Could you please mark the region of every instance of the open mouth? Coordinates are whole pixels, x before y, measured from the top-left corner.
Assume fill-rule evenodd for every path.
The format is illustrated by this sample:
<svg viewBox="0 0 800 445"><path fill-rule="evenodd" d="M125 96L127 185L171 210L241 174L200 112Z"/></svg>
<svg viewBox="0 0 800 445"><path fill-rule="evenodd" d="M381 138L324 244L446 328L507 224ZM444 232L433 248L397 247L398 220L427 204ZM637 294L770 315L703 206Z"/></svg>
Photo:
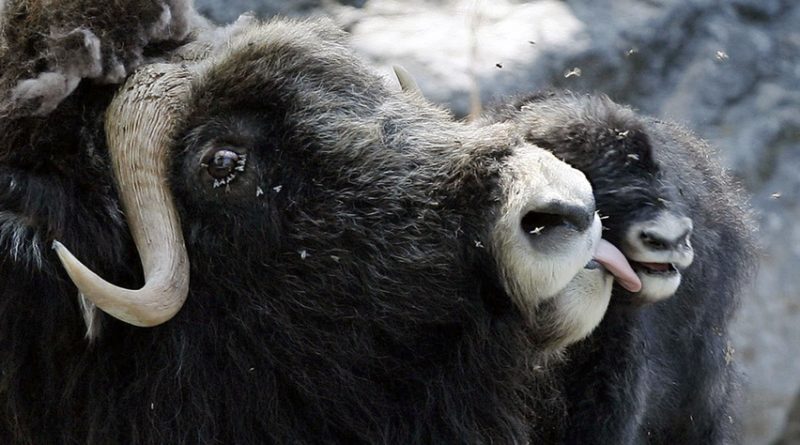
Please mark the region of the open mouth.
<svg viewBox="0 0 800 445"><path fill-rule="evenodd" d="M642 262L629 261L635 271L644 273L650 275L668 277L679 273L679 269L672 263L664 263Z"/></svg>
<svg viewBox="0 0 800 445"><path fill-rule="evenodd" d="M675 294L682 280L682 273L683 269L678 262L660 262L638 261L630 261L631 266L643 284L641 291L634 296L636 305L657 302L669 297Z"/></svg>

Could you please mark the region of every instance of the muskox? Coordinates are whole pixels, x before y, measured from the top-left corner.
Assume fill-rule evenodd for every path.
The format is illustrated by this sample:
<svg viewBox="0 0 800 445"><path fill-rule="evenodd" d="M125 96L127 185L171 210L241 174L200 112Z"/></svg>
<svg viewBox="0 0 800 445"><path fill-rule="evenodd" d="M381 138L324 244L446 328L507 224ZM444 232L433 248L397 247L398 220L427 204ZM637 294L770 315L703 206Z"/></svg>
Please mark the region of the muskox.
<svg viewBox="0 0 800 445"><path fill-rule="evenodd" d="M604 237L619 246L641 279L642 287L637 293L615 286L607 315L592 336L568 349L564 367L553 371L561 383L566 412L548 417L552 424L542 430L556 443L581 444L725 444L737 442L738 421L736 411L739 380L733 363L727 325L754 267L751 225L745 195L721 168L712 149L681 126L640 115L606 97L556 92L545 92L515 99L492 110L481 123L502 121L515 123L526 141L543 148L585 173L592 185L605 230Z"/></svg>
<svg viewBox="0 0 800 445"><path fill-rule="evenodd" d="M544 363L562 348L587 334L599 321L609 301L612 279L598 263L629 281L633 273L618 251L605 241L586 176L517 136L514 124L467 126L412 94L392 90L360 63L346 46L343 33L325 21L258 21L247 16L227 28L213 28L184 1L6 1L3 5L0 84L0 444L89 443L183 444L338 443L523 443L542 420L551 381Z"/></svg>

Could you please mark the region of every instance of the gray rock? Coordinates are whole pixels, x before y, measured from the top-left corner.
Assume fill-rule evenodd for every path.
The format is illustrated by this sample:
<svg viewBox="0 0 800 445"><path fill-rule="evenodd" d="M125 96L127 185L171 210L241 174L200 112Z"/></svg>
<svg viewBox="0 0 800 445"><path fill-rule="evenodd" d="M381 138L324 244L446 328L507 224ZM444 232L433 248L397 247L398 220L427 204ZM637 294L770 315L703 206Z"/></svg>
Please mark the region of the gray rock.
<svg viewBox="0 0 800 445"><path fill-rule="evenodd" d="M259 17L269 17L275 15L289 16L296 17L322 13L327 9L336 6L348 6L360 8L366 4L368 0L235 0L195 0L195 6L202 14L221 24L233 22L241 13L252 12Z"/></svg>
<svg viewBox="0 0 800 445"><path fill-rule="evenodd" d="M800 394L797 394L794 404L789 414L789 417L786 428L780 438L774 445L795 445L800 444Z"/></svg>
<svg viewBox="0 0 800 445"><path fill-rule="evenodd" d="M195 6L201 13L219 23L228 23L234 21L241 13L248 12L252 12L259 16L265 17L275 15L282 15L297 16L305 14L320 6L320 0L297 0L293 1L277 0L195 0Z"/></svg>
<svg viewBox="0 0 800 445"><path fill-rule="evenodd" d="M427 97L448 107L458 116L468 115L476 102L487 103L515 93L560 86L579 91L601 91L646 113L682 122L718 147L724 162L752 193L763 252L759 275L733 326L737 361L748 376L744 421L746 444L772 444L782 436L780 445L800 444L787 420L800 388L800 244L800 138L800 2L793 0L580 0L565 1L389 0L357 1L309 0L196 0L199 8L220 22L229 22L246 9L261 14L328 14L352 34L352 44L392 83L391 65L400 64L413 74ZM794 422L800 417L795 407Z"/></svg>

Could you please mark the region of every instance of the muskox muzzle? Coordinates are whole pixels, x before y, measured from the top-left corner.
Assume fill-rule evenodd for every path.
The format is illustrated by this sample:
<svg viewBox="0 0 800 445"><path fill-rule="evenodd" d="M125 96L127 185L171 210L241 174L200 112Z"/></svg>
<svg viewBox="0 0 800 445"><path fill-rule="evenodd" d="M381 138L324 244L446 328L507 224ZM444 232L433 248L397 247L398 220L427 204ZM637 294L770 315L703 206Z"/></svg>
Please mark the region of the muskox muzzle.
<svg viewBox="0 0 800 445"><path fill-rule="evenodd" d="M642 290L633 296L632 301L637 304L648 304L658 302L670 297L677 291L681 281L683 272L691 265L694 259L694 252L691 242L691 236L693 229L693 221L678 211L661 210L645 220L636 222L627 227L621 246L643 284Z"/></svg>
<svg viewBox="0 0 800 445"><path fill-rule="evenodd" d="M626 288L637 290L642 285L620 251L602 238L602 228L590 184L581 172L560 161L548 152L532 145L521 144L509 158L501 180L501 188L505 193L498 220L492 232L492 248L507 293L536 330L543 347L563 347L588 335L601 320L609 303L614 276Z"/></svg>

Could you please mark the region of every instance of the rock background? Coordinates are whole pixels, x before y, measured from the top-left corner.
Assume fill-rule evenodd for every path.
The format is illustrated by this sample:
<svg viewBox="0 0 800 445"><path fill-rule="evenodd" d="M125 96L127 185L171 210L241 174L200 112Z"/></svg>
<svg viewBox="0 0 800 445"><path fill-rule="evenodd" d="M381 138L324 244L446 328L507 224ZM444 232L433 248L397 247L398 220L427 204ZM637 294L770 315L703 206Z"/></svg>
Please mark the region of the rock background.
<svg viewBox="0 0 800 445"><path fill-rule="evenodd" d="M222 24L250 9L260 15L328 15L352 34L352 44L388 78L391 64L401 64L415 76L426 97L450 107L457 116L466 116L478 98L485 104L509 94L554 86L575 90L603 92L646 113L682 122L718 147L726 164L751 192L762 246L760 273L733 326L737 362L747 375L746 404L742 419L747 434L744 444L800 445L800 223L800 132L800 2L793 0L577 0L562 1L464 0L298 0L196 0L197 8Z"/></svg>

